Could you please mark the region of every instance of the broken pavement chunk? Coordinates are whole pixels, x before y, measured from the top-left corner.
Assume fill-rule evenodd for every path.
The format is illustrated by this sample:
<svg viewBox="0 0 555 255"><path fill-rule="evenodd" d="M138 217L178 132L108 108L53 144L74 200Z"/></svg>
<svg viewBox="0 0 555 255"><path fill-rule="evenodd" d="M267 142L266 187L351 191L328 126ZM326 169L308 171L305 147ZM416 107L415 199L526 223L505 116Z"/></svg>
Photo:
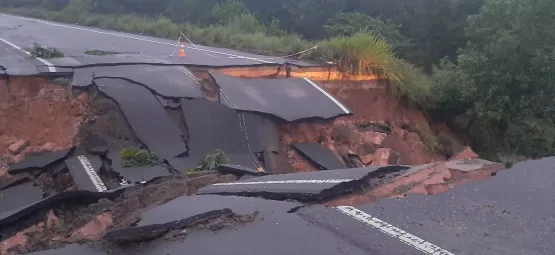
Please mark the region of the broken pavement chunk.
<svg viewBox="0 0 555 255"><path fill-rule="evenodd" d="M85 190L97 192L102 192L107 190L107 188L101 179L98 174L102 165L102 161L99 156L93 155L82 155L70 158L65 161L67 167L72 176L75 183L80 190Z"/></svg>
<svg viewBox="0 0 555 255"><path fill-rule="evenodd" d="M102 192L94 192L81 190L75 191L70 191L56 194L20 208L7 212L0 212L0 229L4 226L15 224L18 224L19 220L40 210L47 210L49 209L58 203L62 203L68 201L89 201L93 202L101 198L112 198L121 194L126 188L133 187L133 185L122 186L122 187Z"/></svg>
<svg viewBox="0 0 555 255"><path fill-rule="evenodd" d="M299 143L292 146L302 155L313 163L321 169L325 170L334 169L343 169L347 167L343 164L334 152L329 149L318 143Z"/></svg>
<svg viewBox="0 0 555 255"><path fill-rule="evenodd" d="M159 206L143 212L140 216L140 221L134 226L122 229L112 231L107 233L104 238L109 241L119 243L143 241L155 238L164 234L170 230L183 228L204 220L213 219L225 215L252 215L261 210L270 210L274 211L279 210L285 213L290 210L301 205L296 203L276 201L271 201L255 198L233 197L210 195L203 196L184 196L177 198Z"/></svg>
<svg viewBox="0 0 555 255"><path fill-rule="evenodd" d="M182 137L182 133L175 122L171 119L154 95L148 90L141 86L122 79L103 78L94 80L97 85L100 91L117 102L137 137L146 145L148 149L162 158L166 159L182 155L187 152L187 147Z"/></svg>
<svg viewBox="0 0 555 255"><path fill-rule="evenodd" d="M237 174L240 175L264 175L266 174L263 169L257 170L259 169L254 169L232 164L223 164L225 165L221 165L218 169L220 172Z"/></svg>
<svg viewBox="0 0 555 255"><path fill-rule="evenodd" d="M64 150L59 151L36 154L27 156L24 160L11 165L8 170L10 174L13 174L32 169L38 169L47 167L49 165L53 164L62 160L73 150L73 146L72 148Z"/></svg>
<svg viewBox="0 0 555 255"><path fill-rule="evenodd" d="M34 186L32 182L28 182L26 183L17 185L0 191L0 214L3 213L12 211L39 201L43 198L43 191L38 187Z"/></svg>
<svg viewBox="0 0 555 255"><path fill-rule="evenodd" d="M92 154L97 155L102 155L100 156L106 155L109 149L109 146L107 141L103 139L99 136L95 134L89 134L84 142L86 151Z"/></svg>
<svg viewBox="0 0 555 255"><path fill-rule="evenodd" d="M388 166L384 167L374 167L350 169L344 169L329 171L309 172L266 176L253 178L243 181L228 183L219 183L200 189L196 194L215 194L228 195L251 196L258 196L280 200L293 199L301 201L314 201L328 199L339 195L346 194L363 187L368 184L368 180L382 176L384 174L399 171L409 167L399 166Z"/></svg>
<svg viewBox="0 0 555 255"><path fill-rule="evenodd" d="M222 102L231 107L240 110L260 112L271 114L285 120L290 121L309 118L320 118L327 119L343 115L353 114L348 108L309 79L301 78L275 79L244 79L226 75L216 71L211 71L210 74L221 89Z"/></svg>

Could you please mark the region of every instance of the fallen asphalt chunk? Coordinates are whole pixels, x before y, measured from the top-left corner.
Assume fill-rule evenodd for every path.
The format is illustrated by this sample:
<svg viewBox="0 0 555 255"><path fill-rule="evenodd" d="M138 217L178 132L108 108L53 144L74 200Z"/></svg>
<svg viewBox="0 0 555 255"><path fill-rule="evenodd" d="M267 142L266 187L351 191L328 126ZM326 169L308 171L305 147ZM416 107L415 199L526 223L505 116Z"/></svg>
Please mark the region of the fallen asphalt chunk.
<svg viewBox="0 0 555 255"><path fill-rule="evenodd" d="M122 79L114 79L102 78L100 79L95 79L95 84L97 84L100 91L104 93L118 103L126 118L136 135L148 148L148 149L162 158L166 159L182 155L187 152L187 147L183 139L182 134L177 125L168 115L162 106L153 94L145 88Z"/></svg>
<svg viewBox="0 0 555 255"><path fill-rule="evenodd" d="M89 134L85 139L84 146L85 144L85 150L89 153L93 154L94 155L98 155L105 156L109 149L109 145L107 141L103 139L99 136L95 134Z"/></svg>
<svg viewBox="0 0 555 255"><path fill-rule="evenodd" d="M193 100L181 99L181 105L187 126L189 135L188 145L189 151L189 156L182 158L176 158L168 160L173 167L179 169L190 169L196 167L199 159L209 153L213 153L217 150L221 150L230 156L231 163L257 169L263 166L256 157L255 152L262 152L265 148L266 138L272 136L265 133L262 135L254 135L260 130L256 129L247 129L247 125L248 121L237 111L221 104L206 100Z"/></svg>
<svg viewBox="0 0 555 255"><path fill-rule="evenodd" d="M100 157L95 155L80 155L66 160L65 159L65 163L76 185L79 190L85 190L97 192L102 192L107 190L107 188L98 174L102 165L102 161Z"/></svg>
<svg viewBox="0 0 555 255"><path fill-rule="evenodd" d="M386 166L384 167L374 167L326 171L310 172L264 176L252 178L247 181L214 184L200 189L196 194L216 194L223 195L256 196L279 200L283 200L292 199L300 201L316 201L328 199L340 195L347 194L368 185L368 181L373 178L379 178L385 174L399 171L408 168L403 166Z"/></svg>
<svg viewBox="0 0 555 255"><path fill-rule="evenodd" d="M297 144L293 144L293 147L303 156L310 161L316 166L323 170L337 169L341 169L346 168L345 164L341 161L335 153L321 144L317 143L299 143Z"/></svg>
<svg viewBox="0 0 555 255"><path fill-rule="evenodd" d="M300 204L290 202L270 201L256 198L234 197L210 195L204 196L184 196L180 197L141 213L140 219L135 226L108 232L104 237L106 240L117 243L139 242L153 239L162 235L173 229L181 229L202 221L213 219L225 215L253 215L262 211L274 210L286 213Z"/></svg>
<svg viewBox="0 0 555 255"><path fill-rule="evenodd" d="M0 214L7 212L9 212L36 202L42 200L44 192L40 188L36 186L31 182L27 182L22 184L16 185L6 189L0 191Z"/></svg>
<svg viewBox="0 0 555 255"><path fill-rule="evenodd" d="M101 198L112 198L118 196L127 188L134 185L128 185L103 192L94 192L83 190L71 191L55 194L36 202L24 206L11 211L0 213L0 227L15 224L17 224L19 220L38 211L49 209L61 203L68 203L74 201L82 202L85 201L89 201L93 202Z"/></svg>
<svg viewBox="0 0 555 255"><path fill-rule="evenodd" d="M324 90L318 85L309 79L305 78L269 79L244 79L231 76L215 71L211 71L210 74L221 89L220 92L223 103L235 109L248 111L261 112L273 115L287 121L292 121L309 118L320 118L327 119L343 115L349 115L353 113L344 105Z"/></svg>
<svg viewBox="0 0 555 255"><path fill-rule="evenodd" d="M73 147L68 149L59 151L49 152L37 154L29 155L19 162L13 164L9 167L8 171L10 174L14 174L25 171L39 169L43 169L52 164L62 161L66 157L73 151Z"/></svg>
<svg viewBox="0 0 555 255"><path fill-rule="evenodd" d="M221 165L218 167L218 171L225 173L230 173L240 175L252 175L254 176L265 175L267 174L263 171L259 170L232 164L223 164L225 165Z"/></svg>
<svg viewBox="0 0 555 255"><path fill-rule="evenodd" d="M119 151L111 151L107 156L111 163L111 170L116 172L123 178L131 183L138 183L151 180L158 177L167 176L171 175L167 168L159 165L152 166L130 167L124 167L123 164L124 163L122 159Z"/></svg>

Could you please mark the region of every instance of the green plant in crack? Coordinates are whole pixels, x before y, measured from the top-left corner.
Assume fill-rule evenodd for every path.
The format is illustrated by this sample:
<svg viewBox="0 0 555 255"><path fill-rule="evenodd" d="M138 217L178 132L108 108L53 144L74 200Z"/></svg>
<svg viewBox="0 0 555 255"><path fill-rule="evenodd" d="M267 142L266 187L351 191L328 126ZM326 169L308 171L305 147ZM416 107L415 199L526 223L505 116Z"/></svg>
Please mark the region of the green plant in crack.
<svg viewBox="0 0 555 255"><path fill-rule="evenodd" d="M84 54L89 55L101 56L110 55L114 55L118 53L116 52L105 51L99 50L89 50L84 52L86 53Z"/></svg>
<svg viewBox="0 0 555 255"><path fill-rule="evenodd" d="M121 157L123 161L123 166L126 167L152 166L156 165L160 165L160 161L157 155L147 150L141 150L129 148L121 150Z"/></svg>
<svg viewBox="0 0 555 255"><path fill-rule="evenodd" d="M65 56L64 53L55 48L48 47L44 47L39 44L35 42L32 48L25 49L34 57L37 58L49 59L52 58L60 58Z"/></svg>
<svg viewBox="0 0 555 255"><path fill-rule="evenodd" d="M223 151L218 149L214 152L206 154L198 163L198 165L195 169L195 171L200 171L217 169L220 165L227 164L231 161L228 155L223 152Z"/></svg>

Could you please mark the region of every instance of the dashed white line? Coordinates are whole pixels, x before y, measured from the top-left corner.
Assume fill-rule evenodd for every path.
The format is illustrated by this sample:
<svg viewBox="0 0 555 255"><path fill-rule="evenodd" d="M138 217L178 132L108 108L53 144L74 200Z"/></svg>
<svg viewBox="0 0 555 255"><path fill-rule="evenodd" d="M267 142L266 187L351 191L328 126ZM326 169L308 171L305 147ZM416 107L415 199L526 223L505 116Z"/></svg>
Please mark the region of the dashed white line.
<svg viewBox="0 0 555 255"><path fill-rule="evenodd" d="M0 38L0 42L1 41L6 44L28 55L28 56L32 56L31 53L12 43L2 38ZM35 58L39 61L43 63L48 66L49 73L50 72L56 72L56 68L53 65L53 64L41 58Z"/></svg>
<svg viewBox="0 0 555 255"><path fill-rule="evenodd" d="M343 213L352 217L357 220L373 227L386 234L390 236L398 239L402 242L411 246L421 251L426 254L433 255L454 255L454 254L435 245L420 238L405 231L390 224L364 212L353 207L349 206L340 206L336 208Z"/></svg>
<svg viewBox="0 0 555 255"><path fill-rule="evenodd" d="M349 114L351 113L348 109L332 96L311 80L307 78L302 78L326 96L331 100L347 114Z"/></svg>
<svg viewBox="0 0 555 255"><path fill-rule="evenodd" d="M346 182L353 181L353 179L331 179L327 180L294 180L274 181L270 181L248 182L242 182L226 183L222 183L212 184L215 186L224 186L245 185L250 185L271 184L336 184Z"/></svg>
<svg viewBox="0 0 555 255"><path fill-rule="evenodd" d="M84 155L80 155L79 157L78 155L78 159L88 175L98 192L102 192L107 190L107 188L101 179L97 174L95 170L92 166L89 160Z"/></svg>
<svg viewBox="0 0 555 255"><path fill-rule="evenodd" d="M5 15L14 18L21 19L58 27L67 28L94 33L114 36L124 38L154 43L172 46L181 46L178 44L165 42L133 36L113 33L84 28L77 27L54 23L41 20L22 17L9 15ZM196 47L185 46L185 48L207 52L240 58L244 59L257 61L265 63L274 63L276 62L267 61L255 58L248 57L236 55L228 53L209 50Z"/></svg>

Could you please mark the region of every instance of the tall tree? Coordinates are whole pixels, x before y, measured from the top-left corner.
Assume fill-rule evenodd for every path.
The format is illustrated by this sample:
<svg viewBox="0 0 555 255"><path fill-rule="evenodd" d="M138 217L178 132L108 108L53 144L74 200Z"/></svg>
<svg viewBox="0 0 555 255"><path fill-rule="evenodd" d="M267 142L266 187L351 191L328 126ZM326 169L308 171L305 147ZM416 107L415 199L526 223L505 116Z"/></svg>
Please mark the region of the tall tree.
<svg viewBox="0 0 555 255"><path fill-rule="evenodd" d="M437 88L438 94L446 96L440 100L440 107L467 107L458 110L470 120L469 132L480 144L482 150L491 153L516 153L534 157L548 155L555 152L555 71L555 29L552 25L555 21L555 2L551 0L487 0L480 13L470 18L467 32L470 42L458 55L458 67L452 66L436 71Z"/></svg>

